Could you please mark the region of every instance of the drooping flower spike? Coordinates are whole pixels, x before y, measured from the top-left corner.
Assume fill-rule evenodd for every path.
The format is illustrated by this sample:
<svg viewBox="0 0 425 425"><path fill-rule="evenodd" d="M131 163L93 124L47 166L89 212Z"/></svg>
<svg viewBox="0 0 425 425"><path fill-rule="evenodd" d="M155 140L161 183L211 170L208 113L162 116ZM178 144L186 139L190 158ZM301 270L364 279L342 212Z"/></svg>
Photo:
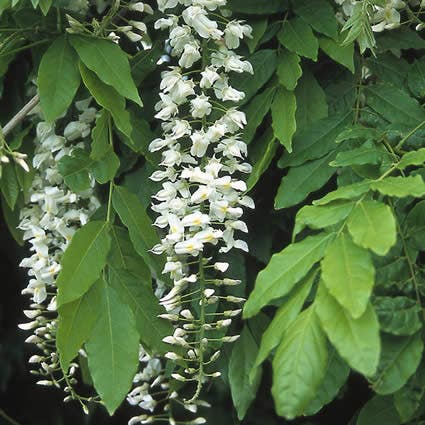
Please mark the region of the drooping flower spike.
<svg viewBox="0 0 425 425"><path fill-rule="evenodd" d="M233 51L239 45L242 38L251 34L251 28L242 21L230 20L219 12L226 4L226 0L183 0L179 1L158 1L159 9L168 14L156 22L156 29L169 29L170 57L178 63L162 73L160 100L156 106L156 118L162 122L163 135L150 144L150 152L162 151L161 168L152 175L152 180L162 182L162 189L154 195L152 209L159 215L154 223L164 233L161 243L153 248L154 253L167 255L167 261L163 273L170 275L174 285L160 301L168 313L164 317L173 321L175 332L163 340L171 345L167 358L185 360L188 366L172 375L176 380L195 383L196 389L191 401L196 400L203 383L208 377L220 375L208 367L219 354L214 348L217 342L233 341L236 337L224 337L223 329L229 327L243 300L228 294L222 287L229 287L240 283L223 275L229 265L215 260L218 253L227 253L233 248L248 251L247 243L239 238L239 233L248 232L245 223L241 220L244 206L253 208L253 200L245 195L246 185L240 176L251 171L251 167L245 160L247 148L240 136L246 123L246 115L234 106L246 96L230 84L231 74L254 73L251 64ZM224 311L216 310L219 303L225 307Z"/></svg>
<svg viewBox="0 0 425 425"><path fill-rule="evenodd" d="M247 232L247 225L242 221L243 207L254 208L254 201L245 194L247 188L241 176L251 171L251 166L246 162L247 148L240 135L247 121L245 115L236 106L246 95L231 85L232 74L253 73L251 64L233 51L244 37L251 37L251 28L242 21L228 19L228 13L223 13L227 0L158 0L159 9L166 14L154 23L157 30L169 30L167 43L170 60L168 69L162 73L160 100L156 105L156 117L161 123L163 135L150 143L150 152L161 152L162 158L159 169L152 174L151 179L163 185L153 197L152 208L158 215L154 223L162 235L161 243L151 248L154 254L166 254L167 260L162 274L171 276L172 285L159 300L167 312L160 316L173 324L174 332L163 340L171 346L165 358L177 364L168 384L165 380L161 383L178 389L185 382L192 392L185 400L173 389L163 411L169 413L168 420L170 424L180 423L170 413L169 403L175 400L193 413L197 413L197 407L206 405L199 398L203 384L209 379L221 375L213 366L220 353L222 343L235 341L239 335L226 336L227 329L232 323L232 318L238 315L244 299L231 294L231 287L241 282L224 276L230 264L218 259L233 248L248 251L248 245L239 235ZM149 423L164 417L152 414L157 402L151 397L152 385L138 379L138 385L127 399L145 410L144 414L132 418L128 424ZM198 424L206 423L204 418L198 417L189 423Z"/></svg>
<svg viewBox="0 0 425 425"><path fill-rule="evenodd" d="M33 163L36 174L30 189L26 207L22 209L19 228L24 231L23 237L31 246L32 255L22 260L20 265L28 270L29 284L21 293L30 295L32 303L29 310L23 311L30 322L19 325L20 329L32 331L26 342L35 344L39 351L28 360L36 368L32 372L41 377L37 384L64 388L68 394L66 400L73 395L72 385L75 381L74 374L78 365L73 362L66 374L62 371L55 345L57 326L56 295L57 291L56 279L61 268L61 259L74 233L89 220L90 216L96 211L100 204L92 189L80 194L73 193L66 187L58 168L59 159L71 153L73 149L84 146L81 141L89 135L97 112L95 108L89 107L90 99L75 103L77 108L81 112L78 120L67 123L62 136L55 134L55 125L42 121L37 124L36 148Z"/></svg>

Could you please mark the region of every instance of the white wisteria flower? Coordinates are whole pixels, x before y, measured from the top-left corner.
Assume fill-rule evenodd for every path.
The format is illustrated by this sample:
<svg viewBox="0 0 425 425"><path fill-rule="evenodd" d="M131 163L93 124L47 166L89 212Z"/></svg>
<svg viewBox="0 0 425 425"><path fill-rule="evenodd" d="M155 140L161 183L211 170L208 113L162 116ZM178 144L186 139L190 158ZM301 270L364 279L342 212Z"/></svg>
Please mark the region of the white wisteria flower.
<svg viewBox="0 0 425 425"><path fill-rule="evenodd" d="M205 368L219 357L220 351L209 349L214 337L211 332L231 326L233 318L242 311L234 306L244 300L227 292L241 281L223 276L230 264L220 260L220 256L232 249L247 251L249 246L238 236L248 231L242 219L244 207L253 208L255 202L245 194L247 188L241 174L251 172L251 166L245 162L247 148L240 135L247 123L245 114L229 103L236 103L245 97L244 93L231 85L230 74L253 73L251 64L233 51L244 37L251 37L251 28L241 20L217 19L227 0L158 0L159 10L168 14L156 20L155 29L168 30L167 53L172 57L168 69L162 72L160 100L155 106L156 118L161 122L162 135L151 142L148 149L152 152L161 151L162 160L150 179L161 183L161 188L153 197L152 208L158 215L154 224L162 235L161 242L150 250L156 254L166 254L166 262L162 273L170 276L174 285L165 292L161 289L160 302L167 312L159 316L173 323L174 332L162 340L171 347L165 357L166 361L177 362L184 359L188 366L184 368L176 366L170 379L195 384L194 394L190 399L179 401L187 410L196 413L197 407L204 404L199 398L202 385L210 378L219 376L219 372ZM150 423L167 415L170 425L178 422L170 414L169 404L181 397L172 389L165 406L158 406L150 378L139 381L128 397L128 401L143 408L144 414L130 418L129 425ZM212 315L207 314L207 306L220 303L224 305ZM221 338L222 343L235 341L239 336L234 335ZM142 354L141 371L152 360ZM205 418L199 417L187 423L200 424L205 423ZM167 379L159 372L156 379L166 386ZM194 302L199 308L191 310Z"/></svg>
<svg viewBox="0 0 425 425"><path fill-rule="evenodd" d="M96 109L89 106L90 99L76 103L76 107L80 112L78 120L68 123L65 127L63 136L55 134L55 125L47 122L38 122L36 130L36 146L32 164L36 173L28 194L27 204L21 211L21 218L18 228L24 231L23 238L29 244L31 255L21 261L20 266L28 269L29 285L21 292L30 296L32 301L31 309L24 312L31 322L18 325L22 330L32 330L32 335L27 338L26 342L35 344L42 354L30 357L29 363L38 367L34 372L43 377L37 384L59 386L57 376L60 371L59 358L52 345L55 340L57 326L56 303L56 279L61 269L61 259L77 229L84 225L100 205L93 188L77 195L70 191L65 185L58 168L59 159L71 153L73 149L82 145L82 140L90 134L92 124L96 117ZM70 379L78 366L72 362L67 372Z"/></svg>

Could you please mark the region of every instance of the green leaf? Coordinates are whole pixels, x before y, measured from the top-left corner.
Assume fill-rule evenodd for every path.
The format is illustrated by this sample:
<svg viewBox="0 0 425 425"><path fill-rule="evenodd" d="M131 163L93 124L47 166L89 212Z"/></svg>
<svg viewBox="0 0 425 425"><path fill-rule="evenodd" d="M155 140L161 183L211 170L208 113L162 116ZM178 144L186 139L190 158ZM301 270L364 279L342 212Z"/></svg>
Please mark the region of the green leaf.
<svg viewBox="0 0 425 425"><path fill-rule="evenodd" d="M53 122L67 110L71 103L80 85L80 75L78 69L78 58L75 52L69 44L65 36L61 36L55 40L43 56L40 63L37 80L40 98L40 102L43 113L47 121Z"/></svg>
<svg viewBox="0 0 425 425"><path fill-rule="evenodd" d="M92 141L90 157L95 161L91 168L92 173L98 183L103 184L114 179L120 166L120 162L118 157L115 153L113 147L110 143L109 138L109 125L110 115L106 110L102 110L101 113L96 120L96 124L92 132Z"/></svg>
<svg viewBox="0 0 425 425"><path fill-rule="evenodd" d="M423 360L416 372L402 388L394 394L394 403L403 423L407 422L417 416L425 391L425 370Z"/></svg>
<svg viewBox="0 0 425 425"><path fill-rule="evenodd" d="M103 158L108 151L109 143L109 122L110 116L107 110L103 109L100 113L96 119L96 123L93 129L91 134L92 138L91 149L90 157L94 160L98 160Z"/></svg>
<svg viewBox="0 0 425 425"><path fill-rule="evenodd" d="M374 305L380 324L381 330L388 333L399 336L412 335L422 328L422 323L419 316L421 309L416 301L404 296L392 297L387 297L381 296L374 299Z"/></svg>
<svg viewBox="0 0 425 425"><path fill-rule="evenodd" d="M131 388L133 378L137 370L139 353L139 337L136 327L136 321L134 315L129 306L121 301L119 296L115 289L104 284L103 295L100 301L99 315L90 337L86 344L89 368L96 389L111 416L121 403Z"/></svg>
<svg viewBox="0 0 425 425"><path fill-rule="evenodd" d="M326 99L326 94L312 73L305 69L302 77L298 83L295 92L297 103L297 110L296 117L297 127L302 130L308 127L312 124L328 116L328 107Z"/></svg>
<svg viewBox="0 0 425 425"><path fill-rule="evenodd" d="M275 200L275 209L287 208L298 204L304 200L309 194L322 188L335 172L335 169L329 166L330 161L336 156L333 152L321 158L308 162L297 167L290 168L288 174L282 178Z"/></svg>
<svg viewBox="0 0 425 425"><path fill-rule="evenodd" d="M128 146L135 152L143 154L148 161L156 165L158 162L159 153L153 153L149 152L148 146L152 140L156 137L155 133L151 129L149 124L141 115L140 108L134 108L130 110L130 120L132 128L131 137L123 135L122 138L123 142Z"/></svg>
<svg viewBox="0 0 425 425"><path fill-rule="evenodd" d="M379 262L385 263L380 267L376 269L377 273L376 276L376 285L382 288L389 288L394 287L398 285L402 286L411 278L409 268L406 260L402 255L401 257L385 258L380 259L376 258ZM395 251L397 252L401 245L396 246Z"/></svg>
<svg viewBox="0 0 425 425"><path fill-rule="evenodd" d="M158 300L153 293L149 283L151 279L150 274L146 276L136 276L126 270L120 269L110 268L110 276L111 284L120 296L131 308L135 316L137 328L143 347L151 352L163 354L170 350L170 346L162 341L165 336L172 335L173 329L170 323L164 319L159 318L158 316L165 313L165 309L159 304ZM140 281L145 278L147 282Z"/></svg>
<svg viewBox="0 0 425 425"><path fill-rule="evenodd" d="M85 85L96 100L97 103L110 112L118 129L123 133L129 137L131 136L132 128L128 111L126 111L125 99L112 87L104 83L97 77L95 73L90 71L81 61L79 66L82 78Z"/></svg>
<svg viewBox="0 0 425 425"><path fill-rule="evenodd" d="M409 243L421 251L425 250L425 201L420 201L411 209L407 216L406 222L408 239L409 239Z"/></svg>
<svg viewBox="0 0 425 425"><path fill-rule="evenodd" d="M272 130L269 128L250 148L250 159L253 167L247 182L247 190L250 191L258 182L263 173L267 170L274 157L279 144L277 142Z"/></svg>
<svg viewBox="0 0 425 425"><path fill-rule="evenodd" d="M345 361L341 359L336 350L332 347L331 349L328 349L328 360L326 368L325 377L318 389L315 397L305 410L304 415L309 416L313 415L320 411L322 407L334 400L340 390L347 380L350 372L350 368Z"/></svg>
<svg viewBox="0 0 425 425"><path fill-rule="evenodd" d="M421 197L425 195L425 183L420 175L415 176L399 177L386 177L385 179L374 181L370 184L371 189L378 191L382 194L393 197L398 197L400 198L409 196L416 197Z"/></svg>
<svg viewBox="0 0 425 425"><path fill-rule="evenodd" d="M299 210L296 217L296 223L294 229L294 234L296 235L300 233L305 227L309 227L313 229L322 229L336 224L345 219L350 214L355 204L351 202L345 202L343 203L337 203L323 206L307 205Z"/></svg>
<svg viewBox="0 0 425 425"><path fill-rule="evenodd" d="M2 170L0 182L0 189L2 194L10 209L14 210L19 194L20 190L19 184L16 173L14 164L7 164L2 166Z"/></svg>
<svg viewBox="0 0 425 425"><path fill-rule="evenodd" d="M288 2L285 0L267 0L267 2L260 2L257 0L230 0L229 5L228 5L231 11L249 14L258 15L267 14L265 15L281 12L286 10L288 6Z"/></svg>
<svg viewBox="0 0 425 425"><path fill-rule="evenodd" d="M368 401L365 406L361 410L357 420L356 425L376 425L380 424L391 425L399 425L400 421L392 399L392 397L376 396Z"/></svg>
<svg viewBox="0 0 425 425"><path fill-rule="evenodd" d="M354 369L367 376L373 375L377 370L381 349L378 320L372 306L370 304L363 315L357 319L352 318L349 312L342 307L328 292L323 284L319 288L318 294L315 302L318 316L319 316L322 326L330 341L335 347L343 359Z"/></svg>
<svg viewBox="0 0 425 425"><path fill-rule="evenodd" d="M116 186L113 193L113 204L114 208L129 231L130 238L136 250L150 268L158 277L161 276L164 262L162 256L157 256L153 257L149 252L159 241L158 236L153 228L152 223L144 208L137 197L137 196L131 193L124 187Z"/></svg>
<svg viewBox="0 0 425 425"><path fill-rule="evenodd" d="M402 123L414 127L422 123L425 119L425 111L416 100L409 96L408 93L399 88L389 85L379 84L381 85L369 86L367 90L367 102L369 106L377 112L382 115L382 117L391 123Z"/></svg>
<svg viewBox="0 0 425 425"><path fill-rule="evenodd" d="M292 152L292 138L296 130L296 122L295 115L297 108L296 99L294 93L289 91L282 87L275 94L271 108L272 112L273 128L275 136L288 151L288 152Z"/></svg>
<svg viewBox="0 0 425 425"><path fill-rule="evenodd" d="M134 80L137 86L138 86L158 67L157 63L158 61L164 53L163 45L161 40L157 40L159 41L154 42L150 50L141 50L130 59L131 73Z"/></svg>
<svg viewBox="0 0 425 425"><path fill-rule="evenodd" d="M307 297L309 294L317 274L317 271L313 271L299 283L295 289L289 294L289 298L277 311L272 321L264 333L262 337L259 351L254 364L254 369L258 368L266 359L270 354L281 342L287 329L297 317L301 310Z"/></svg>
<svg viewBox="0 0 425 425"><path fill-rule="evenodd" d="M392 394L401 388L415 372L421 360L424 346L419 332L415 335L400 337L401 336L382 335L382 353L377 373L372 380L374 391L382 395Z"/></svg>
<svg viewBox="0 0 425 425"><path fill-rule="evenodd" d="M336 200L350 200L359 198L362 195L369 191L370 186L370 182L366 181L355 183L345 186L339 188L332 192L330 192L322 198L318 200L313 201L313 205L325 205Z"/></svg>
<svg viewBox="0 0 425 425"><path fill-rule="evenodd" d="M11 135L11 139L8 143L10 148L14 151L19 149L22 145L24 141L24 140L28 135L32 128L31 124L21 130L16 132L16 134Z"/></svg>
<svg viewBox="0 0 425 425"><path fill-rule="evenodd" d="M322 233L318 235L308 237L301 241L290 245L279 253L273 255L268 265L258 275L254 289L247 301L244 308L244 317L247 318L251 317L258 313L260 309L274 299L287 295L291 291L295 284L305 276L315 263L321 260L325 252L326 246L334 239L334 234Z"/></svg>
<svg viewBox="0 0 425 425"><path fill-rule="evenodd" d="M113 180L117 173L120 166L120 162L118 156L116 155L112 146L108 146L108 151L102 159L95 162L92 167L91 170L94 177L98 183L103 184Z"/></svg>
<svg viewBox="0 0 425 425"><path fill-rule="evenodd" d="M303 56L316 61L317 59L319 44L310 26L301 18L292 18L292 19L285 21L280 32L276 34L281 44L289 50Z"/></svg>
<svg viewBox="0 0 425 425"><path fill-rule="evenodd" d="M282 342L278 348L273 363L273 379L272 394L274 399L277 414L290 420L302 414L305 409L314 398L317 390L321 384L325 375L325 370L327 362L327 349L326 338L317 319L315 309L312 305L300 315L289 327Z"/></svg>
<svg viewBox="0 0 425 425"><path fill-rule="evenodd" d="M20 212L19 208L15 208L15 210L11 210L8 204L2 199L1 205L4 221L9 231L16 243L20 246L24 246L23 235L23 231L17 228L20 222Z"/></svg>
<svg viewBox="0 0 425 425"><path fill-rule="evenodd" d="M301 58L297 54L292 52L285 49L282 49L278 56L277 61L277 75L281 84L288 90L294 90L300 77L302 76L302 69L300 65Z"/></svg>
<svg viewBox="0 0 425 425"><path fill-rule="evenodd" d="M62 258L61 265L62 267L56 282L58 289L57 305L60 306L75 300L79 298L86 293L99 277L106 263L106 259L110 248L111 241L109 233L109 223L100 221L93 221L80 228L74 235Z"/></svg>
<svg viewBox="0 0 425 425"><path fill-rule="evenodd" d="M369 14L371 5L368 3L355 3L349 18L345 23L341 31L344 33L348 32L343 43L345 45L355 41L357 41L359 45L361 54L363 54L367 48L373 51L376 46L376 42L374 36L370 23Z"/></svg>
<svg viewBox="0 0 425 425"><path fill-rule="evenodd" d="M29 192L31 188L36 172L31 166L28 172L24 170L21 166L15 166L15 170L17 179L24 199L25 199L29 196Z"/></svg>
<svg viewBox="0 0 425 425"><path fill-rule="evenodd" d="M63 178L65 183L73 192L77 193L82 192L90 188L91 184L89 172L93 164L93 161L85 151L79 148L77 148L72 151L71 155L63 156L58 163L58 169Z"/></svg>
<svg viewBox="0 0 425 425"><path fill-rule="evenodd" d="M255 78L250 73L238 74L231 79L232 85L237 89L245 93L245 98L240 103L241 105L247 103L252 97L256 95L261 88L268 82L275 72L276 68L276 51L269 49L265 49L263 50L259 50L248 58L249 61L252 65L255 77Z"/></svg>
<svg viewBox="0 0 425 425"><path fill-rule="evenodd" d="M316 0L313 2L310 0L295 0L293 3L295 13L314 28L318 32L326 35L332 38L336 38L338 31L337 22L333 8L327 0Z"/></svg>
<svg viewBox="0 0 425 425"><path fill-rule="evenodd" d="M270 110L276 91L276 87L271 87L266 89L261 93L253 98L250 102L245 108L245 112L247 120L247 124L244 130L242 138L248 144L253 140L258 127L260 126L264 118Z"/></svg>
<svg viewBox="0 0 425 425"><path fill-rule="evenodd" d="M347 221L348 229L355 243L364 248L370 249L378 255L386 255L394 244L396 243L397 235L395 219L390 207L380 202L374 201L359 201Z"/></svg>
<svg viewBox="0 0 425 425"><path fill-rule="evenodd" d="M332 59L336 62L344 66L354 74L355 69L354 60L354 43L349 43L343 46L338 42L331 38L323 37L319 37L319 45L322 50Z"/></svg>
<svg viewBox="0 0 425 425"><path fill-rule="evenodd" d="M321 263L322 271L322 278L323 282L332 296L356 319L363 315L369 303L370 296L374 285L375 273L375 269L370 255L368 251L354 244L349 235L342 233L339 237L334 240L328 247Z"/></svg>
<svg viewBox="0 0 425 425"><path fill-rule="evenodd" d="M422 165L425 161L425 148L421 148L417 150L409 152L403 155L398 165L399 169L403 170L409 166L415 165L414 166Z"/></svg>
<svg viewBox="0 0 425 425"><path fill-rule="evenodd" d="M379 164L385 156L389 155L383 149L376 147L371 144L367 143L359 147L347 151L339 152L335 160L330 163L331 166L336 167L343 167L355 165L375 164Z"/></svg>
<svg viewBox="0 0 425 425"><path fill-rule="evenodd" d="M401 27L390 31L386 31L385 34L378 34L377 37L378 48L380 51L398 49L425 49L425 40L413 29L406 26Z"/></svg>
<svg viewBox="0 0 425 425"><path fill-rule="evenodd" d="M335 139L351 118L352 114L350 110L350 114L346 114L329 117L316 122L296 133L293 142L293 148L294 152L290 155L284 155L278 164L282 169L291 166L297 166L314 159L321 158L335 148Z"/></svg>
<svg viewBox="0 0 425 425"><path fill-rule="evenodd" d="M259 19L261 20L250 21L249 24L252 29L252 37L244 39L244 41L249 48L250 54L254 53L266 31L268 26L268 19Z"/></svg>
<svg viewBox="0 0 425 425"><path fill-rule="evenodd" d="M243 419L246 415L248 409L255 397L261 380L261 369L257 369L251 381L250 378L250 373L253 367L258 350L258 346L248 326L244 326L240 338L233 347L232 353L230 357L228 374L231 393L234 406L236 409L239 421Z"/></svg>
<svg viewBox="0 0 425 425"><path fill-rule="evenodd" d="M83 64L92 71L106 84L111 86L122 96L131 100L142 106L142 102L140 98L130 72L130 66L127 57L117 44L105 39L84 37L79 35L72 35L70 38L71 45L75 48Z"/></svg>
<svg viewBox="0 0 425 425"><path fill-rule="evenodd" d="M66 373L70 363L77 355L80 348L87 340L91 334L94 325L100 311L97 309L98 303L102 296L102 280L98 280L83 296L73 301L61 306L58 311L58 326L56 336L56 345L60 356L60 360L62 368Z"/></svg>
<svg viewBox="0 0 425 425"><path fill-rule="evenodd" d="M373 128L365 127L361 125L357 124L343 130L337 137L335 141L337 144L347 140L354 140L358 139L367 140L372 139L372 140L376 139L380 137L379 131Z"/></svg>
<svg viewBox="0 0 425 425"><path fill-rule="evenodd" d="M387 52L376 57L372 57L368 58L366 65L376 77L379 82L386 83L390 83L397 87L403 87L410 67L407 61L402 58L397 58L393 53Z"/></svg>
<svg viewBox="0 0 425 425"><path fill-rule="evenodd" d="M410 68L408 75L408 84L409 88L415 97L421 98L425 97L425 60L417 60Z"/></svg>
<svg viewBox="0 0 425 425"><path fill-rule="evenodd" d="M45 16L47 15L52 5L53 1L54 0L39 0L39 5L42 12Z"/></svg>
<svg viewBox="0 0 425 425"><path fill-rule="evenodd" d="M152 288L152 282L151 273L148 267L140 255L136 252L132 243L129 237L128 230L122 227L116 226L111 226L111 247L108 259L108 265L116 269L123 269L135 275L140 279L142 283Z"/></svg>

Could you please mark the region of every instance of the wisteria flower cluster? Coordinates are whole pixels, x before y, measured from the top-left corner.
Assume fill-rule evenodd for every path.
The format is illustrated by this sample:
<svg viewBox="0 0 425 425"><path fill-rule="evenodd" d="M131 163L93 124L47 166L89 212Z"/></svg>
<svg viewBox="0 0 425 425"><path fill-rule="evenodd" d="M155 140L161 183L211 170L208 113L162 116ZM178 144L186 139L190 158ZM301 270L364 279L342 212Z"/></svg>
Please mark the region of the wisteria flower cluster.
<svg viewBox="0 0 425 425"><path fill-rule="evenodd" d="M90 134L92 124L96 116L96 108L89 107L90 99L76 102L76 107L80 112L78 120L68 123L64 129L63 136L56 134L54 125L43 121L37 124L37 135L33 166L36 173L29 191L27 205L22 209L19 227L24 231L24 240L28 242L33 253L30 257L23 259L20 266L28 269L29 285L21 292L30 296L32 303L24 313L32 321L19 325L20 329L31 330L32 334L25 341L36 345L41 352L32 356L29 361L37 367L33 372L43 377L37 384L51 386L64 387L68 393L71 389L69 385L75 383L74 373L77 364L73 362L67 376L62 372L55 344L55 337L57 328L56 297L57 289L55 282L61 267L61 259L77 229L87 223L91 216L100 205L93 189L77 194L70 191L65 185L58 168L58 162L62 157L71 153L73 149L84 146L82 140Z"/></svg>
<svg viewBox="0 0 425 425"><path fill-rule="evenodd" d="M230 74L253 73L252 65L233 51L244 37L251 36L251 28L242 21L230 20L218 12L227 4L225 0L184 0L180 1L159 1L159 10L172 12L161 18L155 24L156 29L169 29L169 55L179 63L162 73L160 100L156 106L156 118L162 121L163 137L153 140L149 147L151 152L162 151L161 169L154 172L152 180L162 182L162 188L154 197L152 208L159 215L154 223L165 234L160 243L151 250L157 254L166 253L167 260L163 273L169 274L174 286L160 301L167 311L163 317L174 323L174 333L163 340L172 347L166 358L187 361L187 367L171 375L175 380L196 383L196 390L189 403L197 399L204 381L210 377L219 376L219 372L208 369L221 352L214 347L221 343L235 341L239 336L224 336L225 331L240 312L239 305L244 299L227 294L222 287L237 285L241 282L223 276L230 264L216 260L217 253L226 253L235 248L248 251L247 243L238 237L239 232L247 233L246 224L242 221L243 207L254 208L253 200L245 195L246 185L239 175L251 172L251 167L245 160L247 148L240 135L246 123L245 114L232 105L242 100L245 94L230 85ZM218 302L227 305L223 311L217 309Z"/></svg>

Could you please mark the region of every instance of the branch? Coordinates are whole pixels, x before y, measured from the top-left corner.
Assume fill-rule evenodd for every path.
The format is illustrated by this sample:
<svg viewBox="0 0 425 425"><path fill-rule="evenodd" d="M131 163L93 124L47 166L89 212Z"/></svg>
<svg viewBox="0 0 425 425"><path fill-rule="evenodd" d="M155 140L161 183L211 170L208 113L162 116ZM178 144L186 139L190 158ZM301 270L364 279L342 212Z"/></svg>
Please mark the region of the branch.
<svg viewBox="0 0 425 425"><path fill-rule="evenodd" d="M39 103L39 95L37 94L9 121L3 128L3 135L4 137L8 135Z"/></svg>

